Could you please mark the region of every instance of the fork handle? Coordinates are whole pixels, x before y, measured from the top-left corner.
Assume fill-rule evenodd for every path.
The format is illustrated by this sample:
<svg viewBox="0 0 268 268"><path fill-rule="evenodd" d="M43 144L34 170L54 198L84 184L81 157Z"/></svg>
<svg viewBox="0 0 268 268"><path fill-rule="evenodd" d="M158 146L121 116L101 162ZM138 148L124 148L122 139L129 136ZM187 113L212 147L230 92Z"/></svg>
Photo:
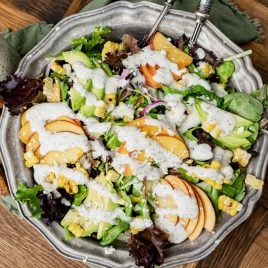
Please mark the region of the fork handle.
<svg viewBox="0 0 268 268"><path fill-rule="evenodd" d="M205 22L205 21L209 16L209 14L211 10L213 4L213 0L201 0L199 4L198 11L197 9L196 15L197 19L199 19L201 23Z"/></svg>

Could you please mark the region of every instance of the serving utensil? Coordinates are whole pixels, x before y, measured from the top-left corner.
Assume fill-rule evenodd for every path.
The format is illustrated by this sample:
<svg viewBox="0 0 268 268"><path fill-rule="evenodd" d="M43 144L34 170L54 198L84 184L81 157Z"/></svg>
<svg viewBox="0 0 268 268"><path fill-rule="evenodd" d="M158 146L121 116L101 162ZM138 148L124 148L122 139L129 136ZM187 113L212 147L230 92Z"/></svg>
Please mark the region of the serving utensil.
<svg viewBox="0 0 268 268"><path fill-rule="evenodd" d="M163 10L162 11L158 17L151 30L147 36L143 39L140 45L142 47L144 47L153 35L158 29L162 22L164 20L172 6L176 0L166 0L164 6Z"/></svg>
<svg viewBox="0 0 268 268"><path fill-rule="evenodd" d="M202 27L209 16L209 14L211 10L213 4L213 0L201 0L199 4L198 11L197 9L196 16L196 23L194 31L189 41L188 46L191 47L195 44L200 33Z"/></svg>

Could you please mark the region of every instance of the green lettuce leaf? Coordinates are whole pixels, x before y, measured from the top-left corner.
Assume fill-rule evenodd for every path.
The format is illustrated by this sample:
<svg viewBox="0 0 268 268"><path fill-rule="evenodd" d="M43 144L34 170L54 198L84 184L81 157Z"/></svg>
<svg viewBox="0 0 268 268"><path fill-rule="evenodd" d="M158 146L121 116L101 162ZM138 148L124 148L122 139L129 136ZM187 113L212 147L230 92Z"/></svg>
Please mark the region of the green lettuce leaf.
<svg viewBox="0 0 268 268"><path fill-rule="evenodd" d="M216 67L216 73L217 75L220 79L220 83L222 83L226 84L228 82L232 75L235 70L235 66L233 62L231 61L226 61Z"/></svg>
<svg viewBox="0 0 268 268"><path fill-rule="evenodd" d="M164 94L179 94L183 96L184 98L191 97L202 97L202 96L207 98L210 100L214 100L217 102L217 106L219 107L221 106L223 102L223 98L220 97L213 92L212 91L208 91L206 88L200 85L194 85L184 90L179 90L163 86L162 89L164 92Z"/></svg>
<svg viewBox="0 0 268 268"><path fill-rule="evenodd" d="M249 94L242 92L234 92L236 93L229 94L225 96L224 97L224 106L226 110L240 116L249 120L253 122L258 122L261 120L263 112L263 106L261 102L262 101L260 101Z"/></svg>
<svg viewBox="0 0 268 268"><path fill-rule="evenodd" d="M16 199L19 201L23 203L27 203L29 205L32 215L32 217L36 218L40 218L41 216L41 210L40 201L37 196L37 194L43 190L43 187L40 185L35 185L32 187L27 187L23 182L19 182L18 187L18 189L16 193Z"/></svg>
<svg viewBox="0 0 268 268"><path fill-rule="evenodd" d="M87 53L88 52L95 48L96 46L104 43L105 39L102 38L103 35L107 34L112 31L111 30L108 26L100 26L96 27L89 38L85 37L75 38L72 40L72 46L74 50L77 50L82 51L82 50Z"/></svg>
<svg viewBox="0 0 268 268"><path fill-rule="evenodd" d="M74 195L74 200L72 204L72 205L77 206L79 206L87 196L88 194L88 188L84 185L79 185L78 188L79 190L77 191L79 192Z"/></svg>

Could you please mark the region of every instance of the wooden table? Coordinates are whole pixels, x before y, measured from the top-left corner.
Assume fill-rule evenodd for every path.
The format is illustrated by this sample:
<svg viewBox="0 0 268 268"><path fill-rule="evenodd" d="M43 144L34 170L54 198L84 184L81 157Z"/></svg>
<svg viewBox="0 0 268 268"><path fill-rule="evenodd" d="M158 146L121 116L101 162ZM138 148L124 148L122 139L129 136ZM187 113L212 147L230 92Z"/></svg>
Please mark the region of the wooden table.
<svg viewBox="0 0 268 268"><path fill-rule="evenodd" d="M267 220L268 212L268 188L266 184L261 200L257 204L251 217L228 236L209 257L196 263L180 266L185 268L202 267L206 268L211 267L242 267L263 268L268 266L268 224ZM38 267L40 268L55 267L60 268L85 267L85 265L65 258L59 255L46 241L40 234L24 221L19 219L0 206L0 268L34 268ZM76 12L90 0L64 0L60 1L48 0L22 1L24 0L0 0L0 29L8 27L14 30L22 27L36 21L43 20L54 23L63 17L72 14ZM253 64L262 76L264 82L268 83L268 74L267 70L268 64L268 0L236 0L237 5L242 9L261 21L266 39L259 43L251 42L243 46L244 49L253 49Z"/></svg>

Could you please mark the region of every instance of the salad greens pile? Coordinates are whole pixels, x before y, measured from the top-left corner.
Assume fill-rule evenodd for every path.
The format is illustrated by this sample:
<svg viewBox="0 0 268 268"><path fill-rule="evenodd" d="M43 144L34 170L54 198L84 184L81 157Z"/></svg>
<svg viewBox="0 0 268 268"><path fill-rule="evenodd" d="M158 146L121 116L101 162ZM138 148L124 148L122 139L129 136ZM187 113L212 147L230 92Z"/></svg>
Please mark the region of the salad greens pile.
<svg viewBox="0 0 268 268"><path fill-rule="evenodd" d="M39 100L51 103L63 103L71 112L74 118L64 117L46 122L45 129L56 132L71 132L87 136L91 149L87 152L71 154L71 159L76 159L63 164L59 154L52 159L55 165L82 178L83 183L56 172L51 172L38 184L28 187L23 183L19 183L16 197L20 202L28 204L34 218L40 218L48 225L57 220L65 228L65 238L86 237L97 239L102 246L112 245L116 240L127 237L131 256L135 257L136 264L151 268L153 264L161 265L164 260L164 247L180 234L174 235L171 231L180 224L178 215L167 215L173 227L166 228L154 222L160 222L161 216L156 212L162 209L173 209L177 203L155 193L157 183L176 191L172 181L165 181L166 176L173 176L189 187L197 187L205 192L215 211L216 217L220 220L222 211L232 216L236 215L242 207L242 201L246 194L246 167L253 154L252 148L260 132L260 123L265 109L268 105L267 95L268 87L255 91L251 94L237 91L230 80L235 72L235 62L231 60L219 60L214 53L197 45L192 48L188 48L188 38L184 35L170 42L158 32L152 39L148 47L139 48L135 38L125 33L120 42L109 41L110 28L106 26L97 26L89 37L73 38L70 50L48 57L48 65L44 73L37 79L23 79L13 76L0 83L0 98L4 100L12 113L17 114L24 107ZM27 167L49 166L52 162L45 159L37 148L29 152L28 148L34 148L21 133L20 140L26 144L25 158ZM159 151L155 150L155 155L147 155L147 148L135 149L140 142L140 136L131 136L131 131L137 131L153 145L158 144ZM163 169L164 163L158 160L163 150L175 161ZM22 116L22 128L25 134L28 130ZM66 127L57 129L57 120ZM162 175L156 180L150 178L156 174ZM130 137L134 138L134 144L130 144ZM132 164L132 159L139 169ZM166 65L161 57L165 57ZM193 191L195 196L199 192Z"/></svg>

